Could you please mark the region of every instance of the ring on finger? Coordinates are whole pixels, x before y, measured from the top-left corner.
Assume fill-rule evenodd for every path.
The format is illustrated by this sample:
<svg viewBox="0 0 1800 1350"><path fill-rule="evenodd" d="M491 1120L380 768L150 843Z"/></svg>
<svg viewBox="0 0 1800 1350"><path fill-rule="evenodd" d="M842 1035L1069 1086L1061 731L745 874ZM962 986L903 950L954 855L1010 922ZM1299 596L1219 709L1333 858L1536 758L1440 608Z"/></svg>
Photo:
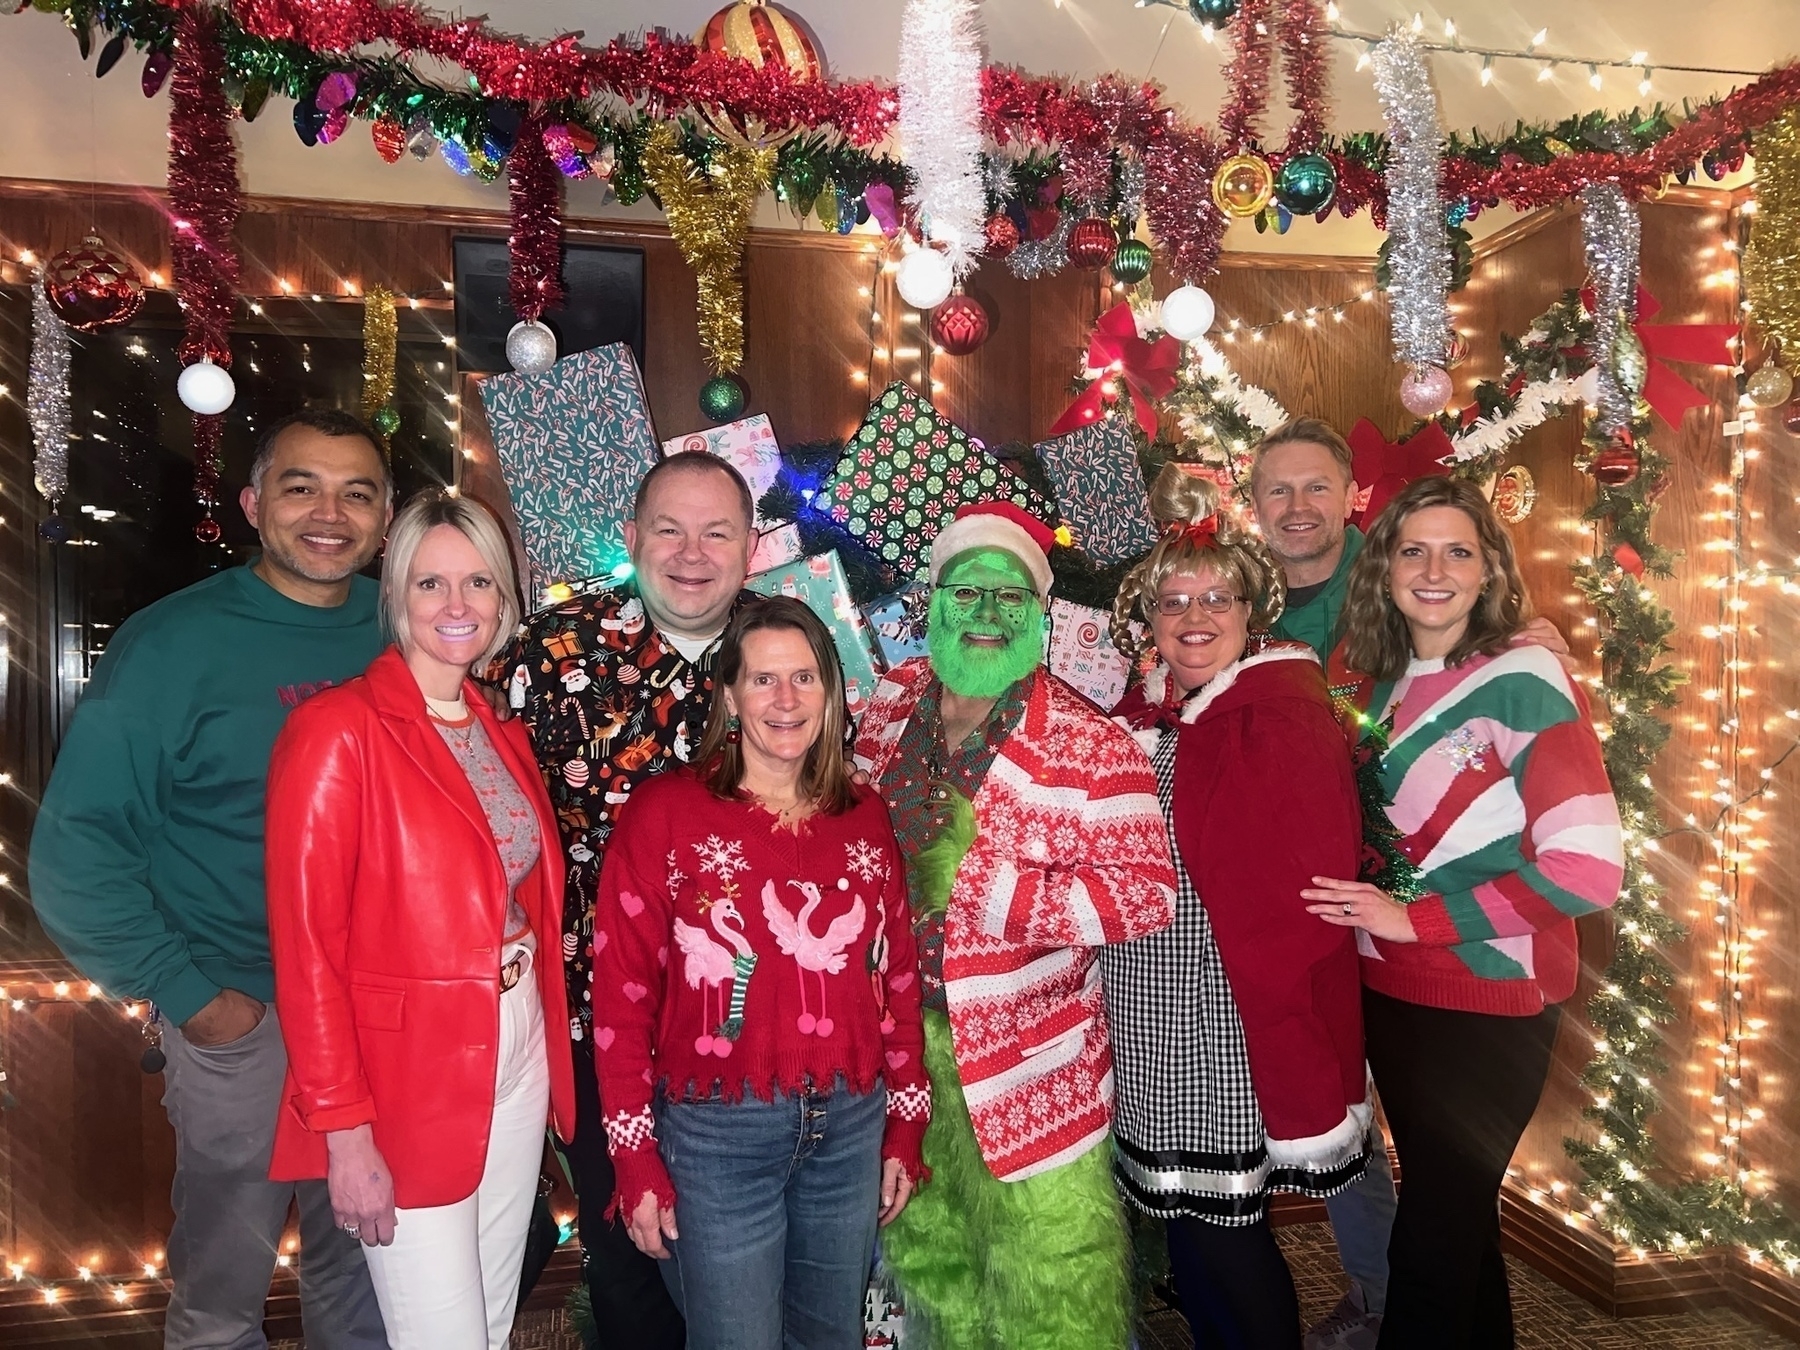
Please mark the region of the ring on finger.
<svg viewBox="0 0 1800 1350"><path fill-rule="evenodd" d="M351 1237L355 1237L359 1235L360 1227L357 1223L346 1223L342 1225L342 1230Z"/></svg>
<svg viewBox="0 0 1800 1350"><path fill-rule="evenodd" d="M1347 902L1342 905L1342 913L1346 916L1351 916L1355 912L1353 904Z"/></svg>

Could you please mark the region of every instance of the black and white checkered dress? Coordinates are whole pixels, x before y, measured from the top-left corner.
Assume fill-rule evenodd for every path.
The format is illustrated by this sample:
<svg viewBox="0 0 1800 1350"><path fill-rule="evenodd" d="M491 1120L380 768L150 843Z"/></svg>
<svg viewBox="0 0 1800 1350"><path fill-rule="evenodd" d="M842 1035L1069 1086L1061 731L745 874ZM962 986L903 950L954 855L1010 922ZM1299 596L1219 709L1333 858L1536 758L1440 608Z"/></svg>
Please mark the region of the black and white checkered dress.
<svg viewBox="0 0 1800 1350"><path fill-rule="evenodd" d="M1159 800L1177 863L1176 916L1171 928L1141 939L1099 949L1115 1066L1115 1172L1124 1196L1139 1209L1157 1217L1193 1217L1225 1225L1246 1225L1262 1217L1272 1188L1323 1196L1341 1190L1349 1177L1332 1174L1322 1177L1272 1165L1267 1149L1265 1129L1252 1082L1242 1024L1204 906L1176 848L1171 807L1179 731L1163 729L1152 754Z"/></svg>

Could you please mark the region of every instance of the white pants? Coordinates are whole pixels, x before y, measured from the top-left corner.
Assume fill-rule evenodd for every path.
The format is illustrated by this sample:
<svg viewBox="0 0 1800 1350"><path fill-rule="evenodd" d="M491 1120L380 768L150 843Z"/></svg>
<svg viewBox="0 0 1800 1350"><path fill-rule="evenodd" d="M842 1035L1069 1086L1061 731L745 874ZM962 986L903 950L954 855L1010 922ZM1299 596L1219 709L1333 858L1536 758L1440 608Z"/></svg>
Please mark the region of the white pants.
<svg viewBox="0 0 1800 1350"><path fill-rule="evenodd" d="M391 1350L505 1350L509 1340L540 1169L549 1103L549 1080L542 1009L534 974L528 968L523 978L500 998L500 1040L495 1102L484 1173L475 1194L448 1206L397 1209L395 1237L391 1246L363 1247Z"/></svg>

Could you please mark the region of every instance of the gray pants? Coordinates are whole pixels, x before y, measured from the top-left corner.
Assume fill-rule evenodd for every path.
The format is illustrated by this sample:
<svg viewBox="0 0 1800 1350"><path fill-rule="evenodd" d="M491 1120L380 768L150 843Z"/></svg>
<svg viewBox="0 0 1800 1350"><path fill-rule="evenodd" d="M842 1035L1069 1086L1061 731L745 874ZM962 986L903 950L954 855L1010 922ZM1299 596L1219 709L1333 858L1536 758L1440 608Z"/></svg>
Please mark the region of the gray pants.
<svg viewBox="0 0 1800 1350"><path fill-rule="evenodd" d="M166 1246L174 1290L166 1316L164 1350L259 1350L267 1345L262 1328L265 1305L291 1200L298 1200L302 1249L299 1265L303 1331L308 1350L386 1350L387 1340L360 1243L335 1227L326 1182L277 1183L267 1178L288 1058L275 1011L271 1006L253 1032L227 1045L205 1048L189 1045L174 1025L162 1021L165 1063L163 1104L178 1139L172 1199L175 1221Z"/></svg>
<svg viewBox="0 0 1800 1350"><path fill-rule="evenodd" d="M1366 1311L1378 1314L1384 1312L1388 1280L1388 1245L1397 1210L1397 1196L1381 1125L1371 1119L1367 1140L1370 1164L1356 1184L1325 1201L1343 1269L1362 1292Z"/></svg>

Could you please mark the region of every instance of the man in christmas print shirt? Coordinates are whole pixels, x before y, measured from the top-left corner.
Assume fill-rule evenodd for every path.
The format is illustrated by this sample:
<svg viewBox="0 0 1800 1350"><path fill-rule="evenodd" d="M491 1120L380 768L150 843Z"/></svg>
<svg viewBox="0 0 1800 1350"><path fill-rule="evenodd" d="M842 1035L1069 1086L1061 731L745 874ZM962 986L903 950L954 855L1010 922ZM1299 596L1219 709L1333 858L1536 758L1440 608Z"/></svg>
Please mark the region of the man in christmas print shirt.
<svg viewBox="0 0 1800 1350"><path fill-rule="evenodd" d="M636 785L686 762L705 726L713 694L713 665L720 636L738 604L753 597L742 589L756 539L750 490L733 466L707 453L681 453L662 460L645 475L624 533L634 572L628 580L585 585L570 599L532 616L492 671L528 728L558 814L567 871L563 944L578 1095L576 1137L567 1150L575 1181L588 1287L600 1345L638 1350L682 1350L685 1328L653 1260L636 1250L621 1222L603 1217L616 1183L603 1128L592 1039L592 920L600 871L614 823Z"/></svg>
<svg viewBox="0 0 1800 1350"><path fill-rule="evenodd" d="M1111 1057L1094 949L1159 931L1173 918L1174 876L1151 768L1135 741L1042 667L1051 531L1009 502L966 505L932 543L928 657L905 662L883 679L861 724L855 756L887 801L907 865L919 954L933 1110L923 1150L932 1177L883 1238L884 1257L937 1350L1124 1350L1131 1331L1128 1238L1110 1172Z"/></svg>

